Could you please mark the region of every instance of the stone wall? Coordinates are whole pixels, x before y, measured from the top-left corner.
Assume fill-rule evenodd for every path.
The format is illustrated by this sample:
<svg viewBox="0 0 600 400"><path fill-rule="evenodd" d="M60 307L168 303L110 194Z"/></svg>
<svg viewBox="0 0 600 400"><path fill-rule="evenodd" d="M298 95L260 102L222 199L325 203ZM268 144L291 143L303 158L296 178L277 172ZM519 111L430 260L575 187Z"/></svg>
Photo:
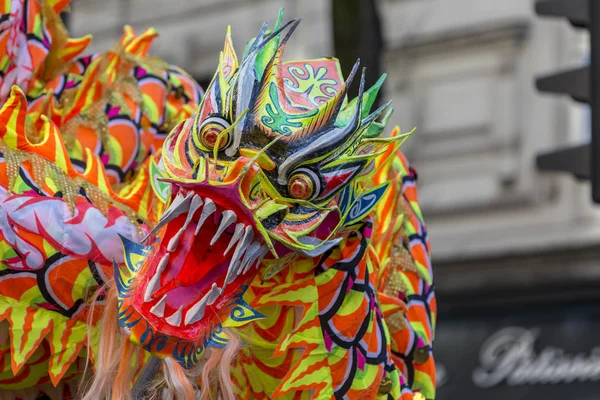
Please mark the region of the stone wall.
<svg viewBox="0 0 600 400"><path fill-rule="evenodd" d="M539 94L534 87L535 76L582 63L586 53L585 34L574 30L564 22L538 18L533 12L533 0L379 0L386 47L384 58L388 79L385 89L385 97L394 99L395 114L391 120L407 132L417 126L415 134L407 142L405 150L419 171L421 200L430 233L439 291L461 292L460 277L469 277L469 288L475 291L497 282L508 262L515 267L506 271L513 275L506 283L517 280L528 283L544 272L546 263L530 261L535 254L577 253L577 249L595 249L600 241L600 215L592 204L587 183L579 183L570 177L540 172L535 169L535 155L539 152L587 140L589 127L587 110L569 99ZM302 17L304 21L286 49L287 58L314 58L333 54L329 1L305 0L75 0L72 28L74 34L92 33L95 37L94 49L105 48L119 37L121 25L129 23L139 30L152 25L162 33L152 51L196 75L210 79L216 66L227 24L232 24L235 47L240 52L247 40L255 35L264 20L274 21L279 7L286 7L286 17ZM565 270L576 271L577 279L599 281L589 261L580 258L565 266ZM553 265L553 276L561 277L560 265ZM583 252L595 258L596 251Z"/></svg>
<svg viewBox="0 0 600 400"><path fill-rule="evenodd" d="M74 0L71 22L72 35L94 34L93 50L106 49L120 37L122 27L127 23L140 32L148 27L153 27L161 33L152 48L152 53L180 66L193 75L210 78L214 74L228 24L232 26L232 38L237 52L241 54L247 41L256 35L264 21L268 21L272 27L280 8L285 8L285 20L298 17L304 20L285 51L288 58L313 58L332 54L329 2L316 0L308 1L282 0L90 0Z"/></svg>

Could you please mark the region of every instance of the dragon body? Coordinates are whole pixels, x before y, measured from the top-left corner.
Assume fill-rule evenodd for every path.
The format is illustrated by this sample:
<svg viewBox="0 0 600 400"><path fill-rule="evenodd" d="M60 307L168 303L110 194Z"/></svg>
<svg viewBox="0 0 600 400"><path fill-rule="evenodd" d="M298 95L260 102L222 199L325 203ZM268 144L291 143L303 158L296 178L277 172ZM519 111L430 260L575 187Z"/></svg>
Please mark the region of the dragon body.
<svg viewBox="0 0 600 400"><path fill-rule="evenodd" d="M280 18L271 32L264 26L238 61L228 32L217 72L205 93L182 70L146 55L155 32L150 30L139 36L127 27L120 42L107 53L80 57L90 38L69 39L58 17L68 2L10 0L0 10L0 41L6 48L0 59L0 330L0 392L15 397L34 397L41 391L58 399L73 395L88 361L98 371L103 371L98 348L105 317L118 322L121 339L138 345L140 358L121 362L138 373L150 356L174 361L192 376L210 353L227 347L233 334L243 343L229 368L236 398L348 398L433 399L435 394L433 346L436 311L427 236L416 197L416 175L398 149L406 137L396 128L389 136L383 135L390 104L371 110L383 79L366 91L361 77L359 97L349 101L346 94L358 68L344 82L336 59L282 62L282 52L298 21L283 25ZM115 293L117 306L103 311L106 293Z"/></svg>

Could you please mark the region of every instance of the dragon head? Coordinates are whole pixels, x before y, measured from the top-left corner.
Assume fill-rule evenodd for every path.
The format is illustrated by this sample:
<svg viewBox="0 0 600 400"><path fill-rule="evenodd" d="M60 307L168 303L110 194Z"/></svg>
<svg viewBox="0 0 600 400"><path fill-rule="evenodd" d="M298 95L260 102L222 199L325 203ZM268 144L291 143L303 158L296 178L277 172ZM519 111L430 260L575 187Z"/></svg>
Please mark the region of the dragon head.
<svg viewBox="0 0 600 400"><path fill-rule="evenodd" d="M173 356L188 367L195 363L205 347L218 342L218 334L240 302L245 287L256 277L266 280L298 258L316 258L338 244L342 239L360 226L387 187L372 184L375 157L400 144L402 136L380 137L389 115L388 104L370 112L384 76L370 90L364 91L364 69L360 82L359 96L348 103L347 91L358 69L357 62L346 82L342 81L338 63L334 59L282 62L282 54L286 43L300 21L294 20L281 26L281 17L272 32L267 32L265 24L255 39L248 44L241 62L236 57L228 31L218 69L194 115L177 126L166 139L159 167L162 172L161 184L171 185L170 204L143 246L130 243L125 245L129 271L118 273L121 325L130 328L136 340L152 353Z"/></svg>

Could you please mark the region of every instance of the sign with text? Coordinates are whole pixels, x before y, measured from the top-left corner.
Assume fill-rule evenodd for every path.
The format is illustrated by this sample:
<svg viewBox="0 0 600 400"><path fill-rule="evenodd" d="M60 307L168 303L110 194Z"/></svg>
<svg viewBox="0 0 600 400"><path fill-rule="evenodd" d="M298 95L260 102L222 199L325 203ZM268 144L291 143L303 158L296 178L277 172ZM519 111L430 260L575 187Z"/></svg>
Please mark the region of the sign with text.
<svg viewBox="0 0 600 400"><path fill-rule="evenodd" d="M437 400L470 399L502 400L506 399L549 400L559 399L600 400L600 311L575 309L558 311L521 314L515 312L510 317L492 316L482 316L477 318L439 321L434 352L436 356L438 389Z"/></svg>

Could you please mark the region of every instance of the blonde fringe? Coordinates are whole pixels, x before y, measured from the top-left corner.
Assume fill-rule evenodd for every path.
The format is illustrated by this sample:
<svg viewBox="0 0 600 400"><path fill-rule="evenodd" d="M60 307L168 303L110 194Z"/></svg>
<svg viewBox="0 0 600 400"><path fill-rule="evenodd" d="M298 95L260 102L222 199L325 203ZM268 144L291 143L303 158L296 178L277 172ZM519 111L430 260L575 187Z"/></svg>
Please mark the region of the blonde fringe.
<svg viewBox="0 0 600 400"><path fill-rule="evenodd" d="M228 400L235 400L234 387L231 377L231 367L234 363L240 347L240 338L234 331L225 330L230 339L227 345L222 349L210 348L206 350L204 358L194 369L186 370L172 358L165 358L162 363L162 370L149 385L145 398L154 400L166 399L188 400L192 399L207 400L219 399ZM94 361L95 371L87 385L82 386L82 400L110 399L131 400L132 388L135 372L131 361L132 357L140 357L141 349L133 344L120 330L117 319L117 294L114 285L110 285L106 299L106 304L99 325L101 329L97 357ZM92 304L94 308L98 303L97 298Z"/></svg>

